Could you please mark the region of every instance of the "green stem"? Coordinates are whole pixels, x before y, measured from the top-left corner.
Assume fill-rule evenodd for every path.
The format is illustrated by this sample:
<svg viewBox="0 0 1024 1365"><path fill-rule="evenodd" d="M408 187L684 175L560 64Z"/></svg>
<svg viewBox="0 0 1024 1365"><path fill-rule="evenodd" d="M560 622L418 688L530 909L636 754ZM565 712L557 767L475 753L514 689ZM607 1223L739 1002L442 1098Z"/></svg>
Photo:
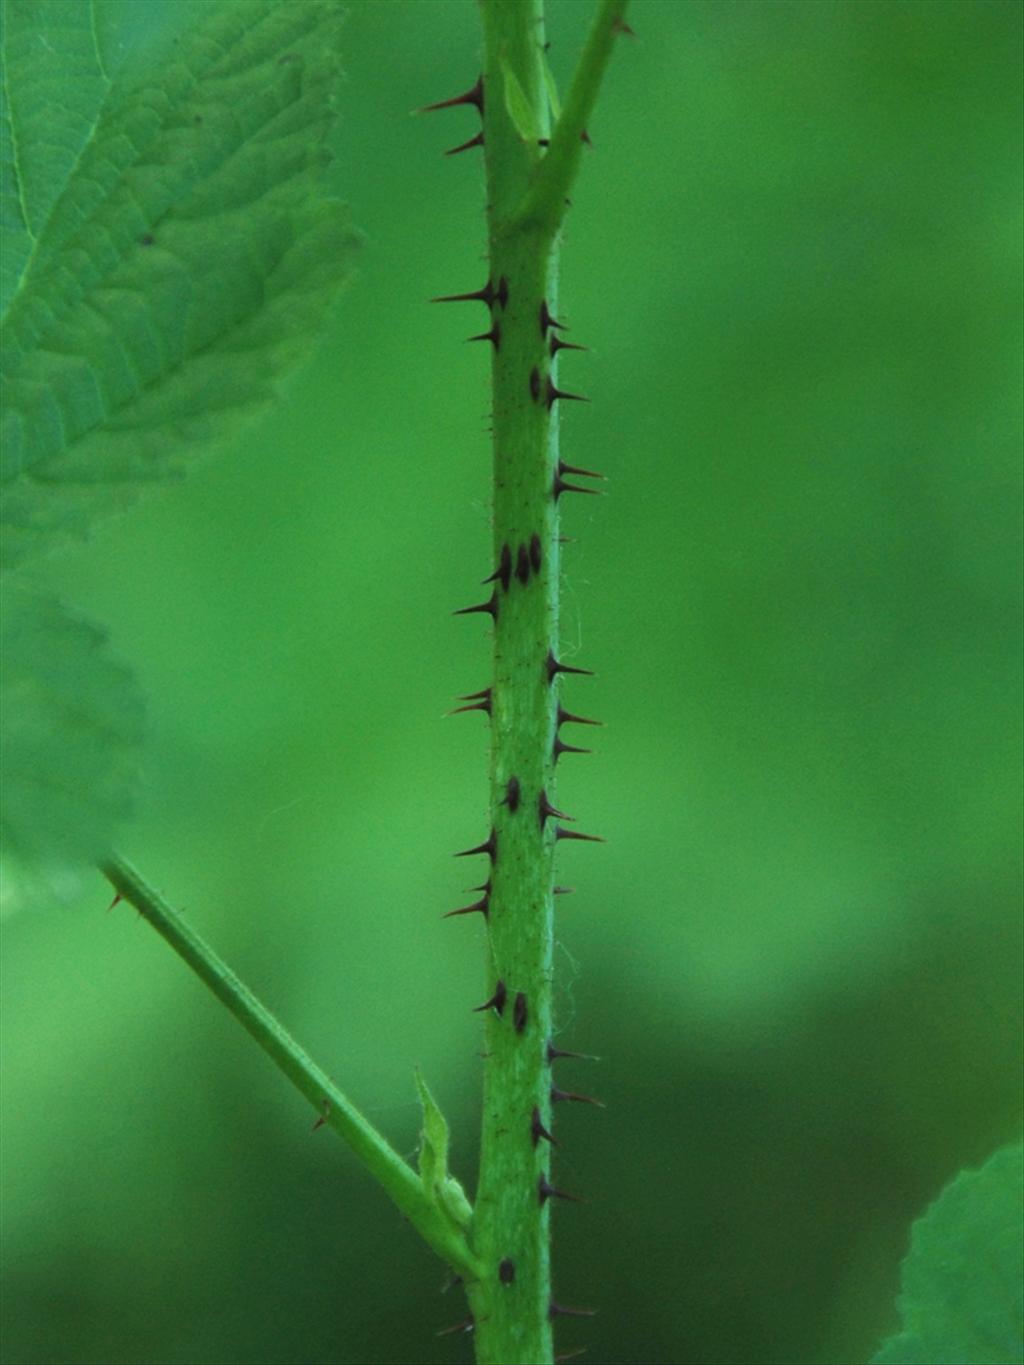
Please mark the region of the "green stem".
<svg viewBox="0 0 1024 1365"><path fill-rule="evenodd" d="M577 175L584 144L583 139L616 38L624 29L623 18L629 0L602 0L570 85L563 109L551 138L550 144L524 200L515 213L515 227L540 228L553 236L564 217L567 196Z"/></svg>
<svg viewBox="0 0 1024 1365"><path fill-rule="evenodd" d="M289 1080L308 1099L324 1122L338 1133L436 1253L471 1283L478 1275L478 1265L463 1236L428 1195L419 1177L325 1074L292 1039L278 1021L200 937L125 860L115 856L100 868L122 899L130 902L232 1013Z"/></svg>
<svg viewBox="0 0 1024 1365"><path fill-rule="evenodd" d="M488 607L494 619L494 669L491 690L491 869L484 901L488 928L486 1059L480 1171L473 1227L473 1245L482 1267L481 1280L470 1291L478 1365L549 1365L553 1356L550 1250L552 1087L553 868L556 842L563 832L553 809L559 718L558 682L560 549L558 409L555 352L559 235L565 196L578 165L581 129L590 113L625 0L604 0L572 85L565 111L544 154L550 124L544 65L543 0L481 0L484 37L484 141L488 202L492 355L494 592Z"/></svg>

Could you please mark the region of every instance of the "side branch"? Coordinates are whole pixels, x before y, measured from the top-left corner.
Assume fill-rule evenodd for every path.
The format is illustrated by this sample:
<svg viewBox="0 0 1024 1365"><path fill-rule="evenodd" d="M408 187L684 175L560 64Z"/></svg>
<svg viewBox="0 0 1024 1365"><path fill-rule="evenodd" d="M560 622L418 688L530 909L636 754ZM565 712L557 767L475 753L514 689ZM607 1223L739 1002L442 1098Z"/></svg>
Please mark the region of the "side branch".
<svg viewBox="0 0 1024 1365"><path fill-rule="evenodd" d="M120 897L132 904L240 1022L281 1071L312 1104L324 1123L334 1129L438 1255L469 1281L477 1279L477 1265L466 1239L428 1196L417 1174L289 1035L281 1024L186 922L127 862L115 856L100 868Z"/></svg>
<svg viewBox="0 0 1024 1365"><path fill-rule="evenodd" d="M616 37L627 30L623 17L629 0L602 0L571 82L563 110L553 131L547 153L538 165L532 185L513 217L514 227L538 227L551 236L557 231L565 212L567 196L577 175L587 124L591 116Z"/></svg>

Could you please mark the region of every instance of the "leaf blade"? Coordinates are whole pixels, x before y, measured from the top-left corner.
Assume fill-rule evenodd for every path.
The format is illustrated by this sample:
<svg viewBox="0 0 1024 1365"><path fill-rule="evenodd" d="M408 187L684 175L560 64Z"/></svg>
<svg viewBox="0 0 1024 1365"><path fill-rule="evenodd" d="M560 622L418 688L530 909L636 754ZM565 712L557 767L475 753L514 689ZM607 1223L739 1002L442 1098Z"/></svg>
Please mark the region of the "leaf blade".
<svg viewBox="0 0 1024 1365"><path fill-rule="evenodd" d="M98 113L111 86L100 55L92 4L54 4L44 0L6 0L0 32L4 186L14 221L4 220L4 256L0 310L5 310L20 285L60 192L95 130Z"/></svg>
<svg viewBox="0 0 1024 1365"><path fill-rule="evenodd" d="M1024 1145L1000 1148L980 1169L960 1172L912 1228L911 1248L903 1263L900 1302L904 1330L886 1341L874 1357L871 1365L1015 1365L1024 1358L1024 1229Z"/></svg>
<svg viewBox="0 0 1024 1365"><path fill-rule="evenodd" d="M0 769L3 775L3 806L0 815L0 838L5 866L4 895L9 902L33 905L65 897L78 889L78 875L110 851L118 826L131 813L143 724L142 704L133 674L108 651L104 632L83 618L67 611L56 599L29 591L17 582L0 593L0 649L4 662L4 684L0 694Z"/></svg>
<svg viewBox="0 0 1024 1365"><path fill-rule="evenodd" d="M114 89L82 158L54 206L23 286L3 318L4 414L2 483L5 495L3 565L10 567L61 532L81 533L100 511L129 502L138 484L173 475L186 448L221 439L249 412L270 400L282 373L299 358L348 267L354 237L340 203L322 192L337 66L338 7L330 0L298 6L256 0L219 10L159 69Z"/></svg>

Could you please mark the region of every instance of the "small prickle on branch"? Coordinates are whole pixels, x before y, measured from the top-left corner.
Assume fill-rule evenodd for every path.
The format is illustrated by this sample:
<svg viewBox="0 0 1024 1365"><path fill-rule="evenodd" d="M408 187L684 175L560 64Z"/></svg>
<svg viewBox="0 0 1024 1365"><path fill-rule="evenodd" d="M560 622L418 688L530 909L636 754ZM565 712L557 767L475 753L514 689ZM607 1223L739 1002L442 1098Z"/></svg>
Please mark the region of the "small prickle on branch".
<svg viewBox="0 0 1024 1365"><path fill-rule="evenodd" d="M463 93L454 97L421 107L417 112L421 113L430 112L466 105L474 105L482 117L484 106L484 91L483 76L481 75L470 89Z"/></svg>

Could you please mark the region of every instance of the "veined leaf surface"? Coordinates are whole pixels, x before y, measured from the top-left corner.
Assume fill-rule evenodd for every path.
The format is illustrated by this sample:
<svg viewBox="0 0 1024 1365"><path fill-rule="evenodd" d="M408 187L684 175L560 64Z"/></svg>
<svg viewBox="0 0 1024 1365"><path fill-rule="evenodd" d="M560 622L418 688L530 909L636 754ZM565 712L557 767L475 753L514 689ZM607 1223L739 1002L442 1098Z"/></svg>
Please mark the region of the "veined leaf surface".
<svg viewBox="0 0 1024 1365"><path fill-rule="evenodd" d="M94 0L7 0L2 45L3 99L0 156L4 193L2 530L5 568L60 534L82 530L96 513L125 502L146 482L175 473L188 450L223 436L237 418L272 397L273 382L302 349L348 265L353 239L343 208L322 192L333 85L337 74L339 9L333 0L254 0L217 6L200 27L168 44L162 60L135 55L112 82L103 57L110 40Z"/></svg>
<svg viewBox="0 0 1024 1365"><path fill-rule="evenodd" d="M179 472L183 456L230 433L239 418L273 397L275 380L302 352L348 268L354 237L341 204L323 191L333 92L338 71L340 10L334 0L147 0L143 10L125 0L2 0L0 40L0 260L0 567L9 568L133 498L143 485ZM6 594L3 617L3 827L6 888L38 900L74 886L75 873L109 853L118 820L128 810L139 707L130 676L107 658L96 630L15 585ZM150 21L165 37L159 52L151 40Z"/></svg>

